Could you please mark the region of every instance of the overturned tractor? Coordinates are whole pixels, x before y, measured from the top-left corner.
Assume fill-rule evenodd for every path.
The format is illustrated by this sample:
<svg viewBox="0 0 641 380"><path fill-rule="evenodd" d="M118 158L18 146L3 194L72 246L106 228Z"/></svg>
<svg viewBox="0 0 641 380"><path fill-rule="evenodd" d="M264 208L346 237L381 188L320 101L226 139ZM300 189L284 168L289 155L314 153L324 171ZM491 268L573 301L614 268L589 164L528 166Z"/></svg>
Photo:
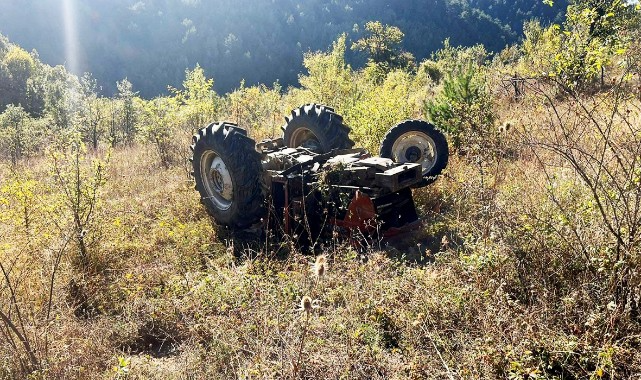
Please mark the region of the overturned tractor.
<svg viewBox="0 0 641 380"><path fill-rule="evenodd" d="M283 127L283 137L256 143L248 136L245 130L232 123L213 123L201 129L194 135L192 143L194 178L204 206L217 223L233 230L267 230L298 237L302 246L315 242L324 236L340 234L351 238L367 236L390 236L419 223L411 189L426 186L433 182L446 166L448 161L448 146L444 135L430 123L419 120L404 121L391 128L383 139L378 156L373 156L364 149L353 149L354 143L349 137L349 129L331 107L315 104L308 104L293 110Z"/></svg>

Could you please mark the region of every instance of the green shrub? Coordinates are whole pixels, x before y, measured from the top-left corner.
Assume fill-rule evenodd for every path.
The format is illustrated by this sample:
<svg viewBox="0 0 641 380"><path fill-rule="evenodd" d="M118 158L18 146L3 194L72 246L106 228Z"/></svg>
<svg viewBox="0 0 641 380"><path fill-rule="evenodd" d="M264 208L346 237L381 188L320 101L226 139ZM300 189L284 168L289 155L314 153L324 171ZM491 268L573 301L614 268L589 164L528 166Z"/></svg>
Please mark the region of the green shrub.
<svg viewBox="0 0 641 380"><path fill-rule="evenodd" d="M178 112L179 106L177 99L172 97L159 97L149 101L140 100L142 112L141 123L141 130L143 139L153 145L157 152L160 162L164 168L168 168L179 161L182 144L176 137L181 135L179 127L181 124Z"/></svg>
<svg viewBox="0 0 641 380"><path fill-rule="evenodd" d="M11 160L12 164L16 165L22 157L31 155L36 152L44 140L44 124L46 120L32 118L21 106L8 105L6 109L0 116L0 155Z"/></svg>
<svg viewBox="0 0 641 380"><path fill-rule="evenodd" d="M448 133L454 147L464 152L478 151L483 148L483 142L490 136L495 119L491 98L486 89L482 74L472 63L468 63L455 72L448 74L443 82L442 92L434 99L425 102L425 112L433 123Z"/></svg>
<svg viewBox="0 0 641 380"><path fill-rule="evenodd" d="M293 108L305 103L315 102L330 105L340 110L345 103L350 101L354 96L356 92L356 87L353 81L353 72L351 68L345 61L346 40L347 36L343 34L333 43L331 51L326 52L310 52L305 54L303 63L308 72L308 75L299 75L299 81L303 91L294 91L293 95L297 99L297 103L289 108Z"/></svg>
<svg viewBox="0 0 641 380"><path fill-rule="evenodd" d="M414 117L420 108L413 100L412 96L417 90L414 75L401 71L393 71L385 76L384 81L379 85L369 84L352 107L340 111L344 114L345 119L352 129L351 135L358 145L364 147L372 152L379 152L380 144L389 128L406 119Z"/></svg>

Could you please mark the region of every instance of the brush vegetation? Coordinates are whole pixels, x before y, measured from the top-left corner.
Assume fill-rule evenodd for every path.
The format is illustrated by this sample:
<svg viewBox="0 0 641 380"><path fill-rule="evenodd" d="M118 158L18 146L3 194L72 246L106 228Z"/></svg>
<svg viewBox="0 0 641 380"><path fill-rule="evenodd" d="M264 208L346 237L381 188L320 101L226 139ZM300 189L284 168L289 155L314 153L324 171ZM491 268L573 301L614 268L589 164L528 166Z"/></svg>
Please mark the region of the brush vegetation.
<svg viewBox="0 0 641 380"><path fill-rule="evenodd" d="M142 99L128 81L119 82L117 97L101 97L91 76L77 78L2 39L0 46L1 73L21 89L0 116L0 378L172 378L499 379L628 379L641 373L641 276L641 58L639 9L623 2L576 1L568 9L562 25L527 24L522 42L493 55L480 46L460 48L447 44L429 59L414 63L398 44L404 34L394 26L372 23L366 36L352 48L370 52L366 67L355 70L344 61L349 45L343 34L326 51L306 53L298 87L240 85L235 91L220 96L199 66L186 70L183 86L155 99ZM293 236L283 248L257 243L250 249L236 247L205 213L189 173L190 136L213 119L237 121L255 140L279 136L282 116L303 103L328 103L343 115L357 144L376 152L387 128L407 118L427 118L447 132L453 153L445 174L433 185L413 192L424 224L421 230L392 244L372 240L367 252L357 251L338 238L325 243L319 257L299 253ZM367 43L383 35L386 51L377 51Z"/></svg>

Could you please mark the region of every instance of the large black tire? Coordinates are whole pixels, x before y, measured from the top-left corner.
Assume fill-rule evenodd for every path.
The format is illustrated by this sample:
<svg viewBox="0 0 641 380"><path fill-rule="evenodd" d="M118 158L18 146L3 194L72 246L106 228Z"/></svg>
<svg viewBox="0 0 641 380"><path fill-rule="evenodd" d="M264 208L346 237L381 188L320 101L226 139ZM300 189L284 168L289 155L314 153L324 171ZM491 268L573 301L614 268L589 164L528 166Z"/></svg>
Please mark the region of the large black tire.
<svg viewBox="0 0 641 380"><path fill-rule="evenodd" d="M292 111L291 116L286 118L286 124L282 127L283 133L284 145L291 148L301 146L320 154L329 152L335 149L347 149L352 147L354 143L349 137L350 128L343 123L343 119L340 115L336 114L332 108L327 106L312 103L300 107Z"/></svg>
<svg viewBox="0 0 641 380"><path fill-rule="evenodd" d="M193 143L191 147L193 154L193 165L196 188L201 196L201 201L209 213L219 224L233 228L245 228L260 220L265 215L264 198L261 187L261 174L262 168L259 154L254 150L255 142L246 135L246 131L231 123L212 123L193 136Z"/></svg>
<svg viewBox="0 0 641 380"><path fill-rule="evenodd" d="M380 157L389 158L399 163L413 162L420 163L423 167L423 180L418 186L425 186L435 181L437 176L444 170L447 165L449 156L449 151L446 136L432 124L422 120L406 120L391 128L384 137L380 150Z"/></svg>

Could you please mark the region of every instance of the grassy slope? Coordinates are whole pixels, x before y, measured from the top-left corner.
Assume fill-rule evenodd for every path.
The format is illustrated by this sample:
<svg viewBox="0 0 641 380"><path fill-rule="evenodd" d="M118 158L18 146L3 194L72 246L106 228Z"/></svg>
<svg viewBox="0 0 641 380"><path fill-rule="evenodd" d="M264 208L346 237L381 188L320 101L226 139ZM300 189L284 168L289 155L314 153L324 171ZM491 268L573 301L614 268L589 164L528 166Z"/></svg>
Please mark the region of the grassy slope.
<svg viewBox="0 0 641 380"><path fill-rule="evenodd" d="M514 104L495 88L493 95L500 120L513 119L511 130L490 136L504 154L494 157L453 155L446 174L432 186L414 192L425 226L415 239L428 244L417 248L411 238L394 248L374 250L363 257L335 241L327 249L330 270L320 279L309 270L314 258L294 252L282 257L261 251L254 259L236 258L200 205L187 169L180 165L163 170L153 149L142 144L113 151L93 224L87 230L89 265L81 271L74 243L66 247L55 283L51 323L43 323L48 297L46 289L61 237L54 223L69 218L52 175L49 154L26 160L18 170L32 172L34 194L25 208L15 201L15 191L4 189L15 175L8 164L0 164L0 245L4 267L10 267L27 327L39 357L46 358L44 378L110 378L127 374L130 378L448 378L527 378L530 374L551 378L626 378L639 371L639 321L627 316L626 305L612 306L607 280L618 264L609 261L611 243L579 177L554 155L526 144L528 138L550 138L554 117L547 103L533 96ZM18 359L26 357L19 343L14 348L5 339L0 349L0 378L20 372ZM557 100L565 124L588 125L572 113L576 103ZM626 105L633 126L641 119L638 98ZM318 301L308 317L298 308L303 295ZM578 251L572 233L575 226L591 252ZM576 141L589 139L593 136L577 132ZM6 287L1 289L3 299L10 299ZM629 289L639 292L632 280ZM29 216L25 226L23 208Z"/></svg>
<svg viewBox="0 0 641 380"><path fill-rule="evenodd" d="M416 191L417 204L427 222L424 232L437 241L425 254L430 260L416 260L417 249L405 244L399 249L369 253L365 260L344 245L328 248L329 270L320 280L309 269L314 258L295 253L277 258L263 253L253 260L237 259L216 233L183 169L160 170L150 149L139 146L113 152L98 214L91 247L95 275L82 275L66 264L58 280L54 309L58 319L50 328L51 344L49 377L109 377L127 372L131 378L277 378L303 376L311 378L445 378L449 375L466 378L492 378L506 375L506 368L520 374L535 370L526 366L538 360L531 347L541 347L559 363L570 359L568 345L582 344L559 313L573 311L566 304L521 302L510 290L513 267L506 263L494 231L488 231L486 241L465 241L465 235L490 226L482 225L478 205L490 188L494 193L491 207L526 207L540 201L542 175L529 156L492 166L484 180L492 183L482 187L480 173L474 165L453 157L447 175L430 188ZM319 302L307 319L298 304L305 294ZM45 162L32 163L38 179L48 173ZM80 287L82 296L69 297L71 279ZM2 238L5 243L21 235L15 230ZM617 355L638 355L624 350ZM9 176L5 166L1 176Z"/></svg>

